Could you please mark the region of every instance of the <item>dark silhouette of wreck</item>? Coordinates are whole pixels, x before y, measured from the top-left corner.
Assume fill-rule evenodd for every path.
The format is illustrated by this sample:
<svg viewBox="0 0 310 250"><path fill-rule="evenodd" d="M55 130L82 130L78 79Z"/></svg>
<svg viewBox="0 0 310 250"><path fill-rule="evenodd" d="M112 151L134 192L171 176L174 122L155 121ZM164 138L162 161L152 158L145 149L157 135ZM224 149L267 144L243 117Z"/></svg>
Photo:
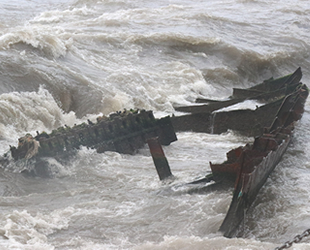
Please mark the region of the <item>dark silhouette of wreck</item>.
<svg viewBox="0 0 310 250"><path fill-rule="evenodd" d="M262 134L265 127L270 126L278 111L285 97L296 90L301 85L300 81L302 77L302 73L299 67L294 73L277 79L270 78L262 83L247 89L240 89L234 88L232 96L228 100L220 101L205 99L199 99L195 101L204 104L200 105L196 105L174 108L178 111L187 112L187 114L179 116L172 117L172 122L176 131L184 131L203 132L215 134L220 134L229 130L233 130L247 136L257 136ZM221 111L221 109L229 107L235 104L239 104L247 100L256 100L265 104L253 110L246 109L227 111Z"/></svg>
<svg viewBox="0 0 310 250"><path fill-rule="evenodd" d="M122 111L111 114L107 117L98 117L96 124L90 121L71 127L65 126L54 130L49 135L45 132L39 133L34 137L30 134L27 134L23 137L19 138L18 147L14 146L10 148L10 152L6 153L0 160L0 164L4 166L9 164L13 161L19 165L24 165L24 172L28 172L35 175L44 176L49 176L49 171L48 166L44 160L47 157L53 157L60 161L64 161L78 150L82 146L95 149L99 153L107 151L114 151L127 154L134 154L139 148L143 147L148 139L154 137L158 137L161 145L168 145L177 139L169 116L156 120L152 112L153 111L137 110Z"/></svg>
<svg viewBox="0 0 310 250"><path fill-rule="evenodd" d="M181 107L176 107L176 110L187 113L180 116L165 117L157 120L151 111L135 110L114 113L107 117L98 117L96 123L89 121L71 128L67 126L61 127L49 134L43 132L33 136L29 134L19 139L18 147L11 147L9 152L0 159L0 164L4 167L12 163L25 165L24 171L39 175L47 175L48 169L44 163L44 157L66 158L82 146L96 149L100 153L106 151L113 151L132 154L148 142L160 180L164 180L172 176L170 168L160 145L168 145L177 139L175 131L185 131L202 132L219 134L231 130L249 136L255 136L254 142L227 152L227 161L221 164L210 163L212 174L190 183L192 185L210 182L218 185L227 180L234 182L234 193L231 205L224 221L220 228L226 237L232 237L236 235L238 228L244 217L244 211L250 207L264 183L279 161L289 145L296 121L301 119L304 109L304 105L309 92L308 88L300 82L303 75L299 67L294 73L277 79L272 78L248 89L233 89L233 94L228 100L220 101L205 99L200 99L196 101L203 104ZM265 104L253 110L243 109L226 111L221 109L246 101L247 100L256 100Z"/></svg>

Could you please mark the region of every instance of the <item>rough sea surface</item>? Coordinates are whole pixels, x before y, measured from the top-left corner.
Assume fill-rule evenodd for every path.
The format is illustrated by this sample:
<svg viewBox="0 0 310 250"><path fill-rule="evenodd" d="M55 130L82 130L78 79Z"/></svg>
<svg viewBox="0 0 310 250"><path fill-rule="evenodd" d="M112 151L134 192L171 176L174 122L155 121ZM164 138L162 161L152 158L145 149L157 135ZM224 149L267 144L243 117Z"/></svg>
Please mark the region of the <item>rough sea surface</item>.
<svg viewBox="0 0 310 250"><path fill-rule="evenodd" d="M156 117L174 114L174 106L193 103L197 97L223 99L229 96L233 87L249 87L273 76L277 77L292 73L300 66L303 72L302 82L310 86L310 5L308 0L155 0L0 0L0 156L9 150L9 145L16 145L20 136L38 131L49 132L65 124L71 126L119 110L134 108L154 110ZM308 99L304 116L296 127L293 140L282 160L261 190L241 229L241 238L226 239L218 231L232 198L232 189L221 190L200 194L188 194L188 189L181 184L205 175L210 170L209 161L221 163L226 157L226 151L253 140L230 132L220 135L192 133L177 133L178 141L164 148L173 173L177 178L173 184L159 182L147 145L134 156L109 152L101 154L83 147L69 163L62 164L53 159L47 159L52 174L51 179L22 175L19 168L0 168L0 249L43 250L58 250L77 249L82 250L107 249L154 250L164 249L203 250L273 249L310 227L310 100ZM293 245L292 249L305 250L310 248L310 239L306 238L300 243Z"/></svg>

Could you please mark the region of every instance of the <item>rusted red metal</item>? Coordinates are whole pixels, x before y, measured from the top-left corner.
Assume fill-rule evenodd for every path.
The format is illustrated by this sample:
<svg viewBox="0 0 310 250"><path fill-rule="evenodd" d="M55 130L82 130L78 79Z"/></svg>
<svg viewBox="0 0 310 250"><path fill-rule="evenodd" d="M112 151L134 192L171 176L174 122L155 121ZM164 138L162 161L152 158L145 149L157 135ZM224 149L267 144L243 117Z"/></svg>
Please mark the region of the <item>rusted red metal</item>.
<svg viewBox="0 0 310 250"><path fill-rule="evenodd" d="M227 161L222 164L211 164L211 168L215 179L221 177L229 177L235 180L235 188L233 198L228 212L220 228L226 237L233 237L237 232L238 228L244 217L244 211L250 207L264 183L279 161L286 150L290 142L295 123L300 119L304 110L304 105L309 92L308 88L303 84L297 91L287 96L284 100L273 122L270 127L266 129L264 134L256 138L253 144L249 144L231 151L227 155Z"/></svg>

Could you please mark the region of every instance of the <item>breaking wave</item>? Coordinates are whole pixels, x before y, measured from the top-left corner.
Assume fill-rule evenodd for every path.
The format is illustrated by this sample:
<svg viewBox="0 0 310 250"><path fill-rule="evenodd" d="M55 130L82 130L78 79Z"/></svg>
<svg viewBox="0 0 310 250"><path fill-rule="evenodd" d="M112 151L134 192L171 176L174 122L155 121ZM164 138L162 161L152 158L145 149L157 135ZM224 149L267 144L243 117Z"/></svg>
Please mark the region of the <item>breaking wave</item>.
<svg viewBox="0 0 310 250"><path fill-rule="evenodd" d="M0 136L4 138L8 138L12 137L12 129L14 128L14 134L20 134L26 131L30 132L37 130L46 130L47 132L65 123L71 124L70 120L74 121L75 117L74 113L64 114L48 91L41 87L37 92L25 92L21 93L15 92L0 95L0 118L1 122L0 125L2 128L0 131Z"/></svg>
<svg viewBox="0 0 310 250"><path fill-rule="evenodd" d="M193 104L197 97L219 99L228 97L233 87L248 87L267 79L291 73L301 65L305 84L310 79L309 40L309 5L307 1L263 1L247 0L198 2L185 0L168 1L86 0L50 0L38 1L15 0L3 4L4 8L0 8L0 69L1 73L0 96L0 145L1 155L9 150L9 145L16 145L18 138L28 133L35 135L37 131L50 131L65 124L72 126L102 114L130 108L150 109L160 116L174 113L174 105ZM272 249L309 227L309 149L309 111L307 110L297 126L292 146L261 192L254 210L248 216L244 226L244 239L225 239L217 231L231 201L231 189L204 194L190 195L182 184L204 175L210 170L208 162L222 162L230 149L247 143L253 139L241 137L231 132L219 136L187 132L178 134L178 141L164 149L173 173L177 178L174 184L164 184L158 181L148 147L143 148L134 156L108 152L99 155L94 149L81 148L74 158L63 164L54 159L45 159L54 175L49 179L22 175L17 167L12 170L0 168L0 203L2 210L0 217L0 248L7 249L128 249L132 250L149 249ZM295 249L306 249L310 243L299 243ZM306 110L310 103L308 98Z"/></svg>
<svg viewBox="0 0 310 250"><path fill-rule="evenodd" d="M7 247L9 244L11 249L30 249L28 250L37 249L52 250L55 248L48 241L47 236L59 230L68 228L69 224L68 216L72 214L72 208L68 208L60 211L54 211L49 215L43 215L42 213L38 213L34 216L29 213L28 211L24 210L20 212L16 210L7 216L2 218L0 234L10 242L10 244L4 241L0 241L0 246Z"/></svg>

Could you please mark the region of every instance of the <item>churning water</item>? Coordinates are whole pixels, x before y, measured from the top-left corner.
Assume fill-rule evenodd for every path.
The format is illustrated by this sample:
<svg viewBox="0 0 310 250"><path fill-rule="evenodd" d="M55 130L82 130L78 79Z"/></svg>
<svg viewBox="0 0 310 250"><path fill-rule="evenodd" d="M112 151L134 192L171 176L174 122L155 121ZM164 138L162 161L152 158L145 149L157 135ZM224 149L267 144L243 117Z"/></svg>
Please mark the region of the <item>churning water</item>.
<svg viewBox="0 0 310 250"><path fill-rule="evenodd" d="M230 95L232 87L249 87L266 79L291 73L300 66L303 72L303 83L310 85L310 5L308 0L212 0L208 1L176 0L0 0L0 155L4 154L19 138L28 132L43 131L49 132L65 124L71 126L100 115L127 108L152 109L157 116L173 114L175 105L191 104L197 97L224 99ZM307 101L305 114L295 129L293 141L283 159L266 183L242 226L242 238L226 239L218 231L232 198L232 189L215 191L203 194L189 194L182 184L204 175L210 170L208 161L223 162L226 151L249 142L251 138L241 137L231 132L220 135L212 135L186 132L177 134L179 140L164 148L173 173L178 178L172 185L159 182L147 146L134 155L126 155L110 152L99 154L90 149L82 148L71 162L64 164L48 158L53 177L48 179L21 175L18 168L0 169L0 249L58 250L73 249L87 250L104 249L158 250L163 249L224 249L228 250L251 249L273 249L310 227L310 101ZM310 249L310 239L305 239L303 243L295 244L293 249Z"/></svg>

